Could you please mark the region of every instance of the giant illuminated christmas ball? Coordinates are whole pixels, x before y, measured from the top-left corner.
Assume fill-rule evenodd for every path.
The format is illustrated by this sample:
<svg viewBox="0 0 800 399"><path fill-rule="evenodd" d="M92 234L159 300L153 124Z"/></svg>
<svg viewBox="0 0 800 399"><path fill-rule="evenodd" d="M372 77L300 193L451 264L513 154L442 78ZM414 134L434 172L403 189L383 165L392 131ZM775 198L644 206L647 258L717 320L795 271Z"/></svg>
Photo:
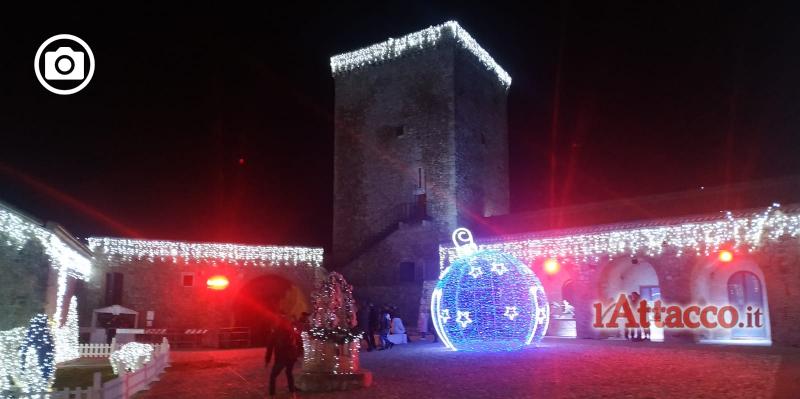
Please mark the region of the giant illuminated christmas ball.
<svg viewBox="0 0 800 399"><path fill-rule="evenodd" d="M442 273L432 295L431 314L436 329L444 344L454 350L482 351L517 350L533 343L539 342L546 332L549 320L549 305L541 283L532 270L512 255L496 251L478 251L470 232L465 229L457 229L452 235L459 256Z"/></svg>

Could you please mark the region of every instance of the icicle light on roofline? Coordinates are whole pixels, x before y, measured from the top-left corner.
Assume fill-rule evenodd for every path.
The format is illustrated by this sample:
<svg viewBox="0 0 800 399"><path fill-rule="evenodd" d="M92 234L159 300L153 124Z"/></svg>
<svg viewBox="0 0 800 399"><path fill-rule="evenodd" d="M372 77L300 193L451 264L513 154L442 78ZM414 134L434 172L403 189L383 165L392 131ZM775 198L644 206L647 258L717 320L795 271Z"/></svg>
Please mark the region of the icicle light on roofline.
<svg viewBox="0 0 800 399"><path fill-rule="evenodd" d="M178 262L183 261L225 262L248 265L272 266L308 264L317 267L321 266L323 259L323 248L277 246L256 246L233 244L207 243L193 243L157 240L145 240L110 238L89 238L89 248L96 252L119 258L126 262L135 259L157 260Z"/></svg>
<svg viewBox="0 0 800 399"><path fill-rule="evenodd" d="M51 231L39 225L26 220L10 211L0 208L0 240L4 240L6 245L12 246L20 250L32 239L38 240L44 248L46 254L51 258L54 268L64 271L73 277L85 280L91 275L91 259L83 255L69 246Z"/></svg>
<svg viewBox="0 0 800 399"><path fill-rule="evenodd" d="M396 39L391 38L386 41L357 50L337 55L331 57L331 69L334 76L346 72L400 57L408 53L421 50L435 46L446 39L454 39L458 45L472 54L479 60L482 65L495 74L502 85L507 89L511 83L511 77L471 36L467 31L460 27L456 21L449 21L442 24L430 27L417 32L411 33Z"/></svg>
<svg viewBox="0 0 800 399"><path fill-rule="evenodd" d="M715 253L729 244L733 250L745 249L752 252L768 241L774 241L783 236L800 237L800 214L787 214L779 211L780 204L774 204L762 213L743 217L734 217L731 212L727 212L724 218L714 221L600 232L592 234L582 234L535 238L511 238L507 241L479 245L479 250L494 250L509 253L530 264L538 259L550 258L580 262L598 261L604 257L608 258L623 254L642 254L648 256L660 255L667 248L674 248L678 256L687 253L707 256ZM457 256L455 248L440 246L440 268L444 269Z"/></svg>

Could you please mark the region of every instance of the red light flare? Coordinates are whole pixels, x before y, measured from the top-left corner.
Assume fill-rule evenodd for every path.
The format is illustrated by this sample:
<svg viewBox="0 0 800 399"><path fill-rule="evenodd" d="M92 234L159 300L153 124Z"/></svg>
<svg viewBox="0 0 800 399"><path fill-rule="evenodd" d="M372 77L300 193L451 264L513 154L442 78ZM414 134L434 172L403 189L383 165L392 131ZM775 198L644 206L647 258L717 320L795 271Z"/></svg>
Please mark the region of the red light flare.
<svg viewBox="0 0 800 399"><path fill-rule="evenodd" d="M724 263L728 263L732 261L733 259L733 253L727 250L723 250L719 252L718 257L719 261L720 261Z"/></svg>
<svg viewBox="0 0 800 399"><path fill-rule="evenodd" d="M216 275L211 277L207 281L207 288L214 290L224 290L229 286L229 279L225 276L220 275Z"/></svg>
<svg viewBox="0 0 800 399"><path fill-rule="evenodd" d="M544 272L550 275L553 275L559 272L561 267L559 263L556 259L548 259L544 262L543 266Z"/></svg>

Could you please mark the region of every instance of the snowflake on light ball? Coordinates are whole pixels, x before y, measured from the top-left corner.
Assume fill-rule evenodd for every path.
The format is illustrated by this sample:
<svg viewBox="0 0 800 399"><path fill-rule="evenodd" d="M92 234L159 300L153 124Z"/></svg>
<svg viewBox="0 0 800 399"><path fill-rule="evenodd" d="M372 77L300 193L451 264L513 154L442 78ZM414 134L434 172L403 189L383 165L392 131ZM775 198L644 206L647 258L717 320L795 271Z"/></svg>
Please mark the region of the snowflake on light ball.
<svg viewBox="0 0 800 399"><path fill-rule="evenodd" d="M549 320L549 307L542 284L530 268L513 256L506 253L495 251L478 251L469 231L462 228L452 233L459 255L442 273L432 295L431 313L435 327L444 344L454 350L483 351L516 350L540 341L546 332Z"/></svg>

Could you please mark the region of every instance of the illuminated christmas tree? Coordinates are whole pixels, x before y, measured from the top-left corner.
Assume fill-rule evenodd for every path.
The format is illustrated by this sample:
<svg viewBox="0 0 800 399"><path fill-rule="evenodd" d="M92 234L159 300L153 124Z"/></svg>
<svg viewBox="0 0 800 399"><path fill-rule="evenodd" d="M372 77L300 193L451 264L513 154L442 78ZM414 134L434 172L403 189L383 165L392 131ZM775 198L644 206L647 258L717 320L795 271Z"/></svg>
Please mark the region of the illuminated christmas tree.
<svg viewBox="0 0 800 399"><path fill-rule="evenodd" d="M351 286L347 283L342 275L332 271L312 296L313 311L310 319L311 329L303 334L303 373L298 379L298 387L305 391L330 391L351 389L366 386L371 382L371 372L360 369L359 358L359 350L361 333L357 328L356 309Z"/></svg>
<svg viewBox="0 0 800 399"><path fill-rule="evenodd" d="M74 295L70 300L66 321L64 325L56 328L56 351L55 362L59 363L75 359L79 357L79 333L77 309L77 299Z"/></svg>
<svg viewBox="0 0 800 399"><path fill-rule="evenodd" d="M355 303L353 297L352 288L340 273L332 272L312 296L312 306L313 310L310 319L311 328L310 333L313 338L325 341L333 341L339 343L346 343L357 341L362 333L355 328L357 324Z"/></svg>

